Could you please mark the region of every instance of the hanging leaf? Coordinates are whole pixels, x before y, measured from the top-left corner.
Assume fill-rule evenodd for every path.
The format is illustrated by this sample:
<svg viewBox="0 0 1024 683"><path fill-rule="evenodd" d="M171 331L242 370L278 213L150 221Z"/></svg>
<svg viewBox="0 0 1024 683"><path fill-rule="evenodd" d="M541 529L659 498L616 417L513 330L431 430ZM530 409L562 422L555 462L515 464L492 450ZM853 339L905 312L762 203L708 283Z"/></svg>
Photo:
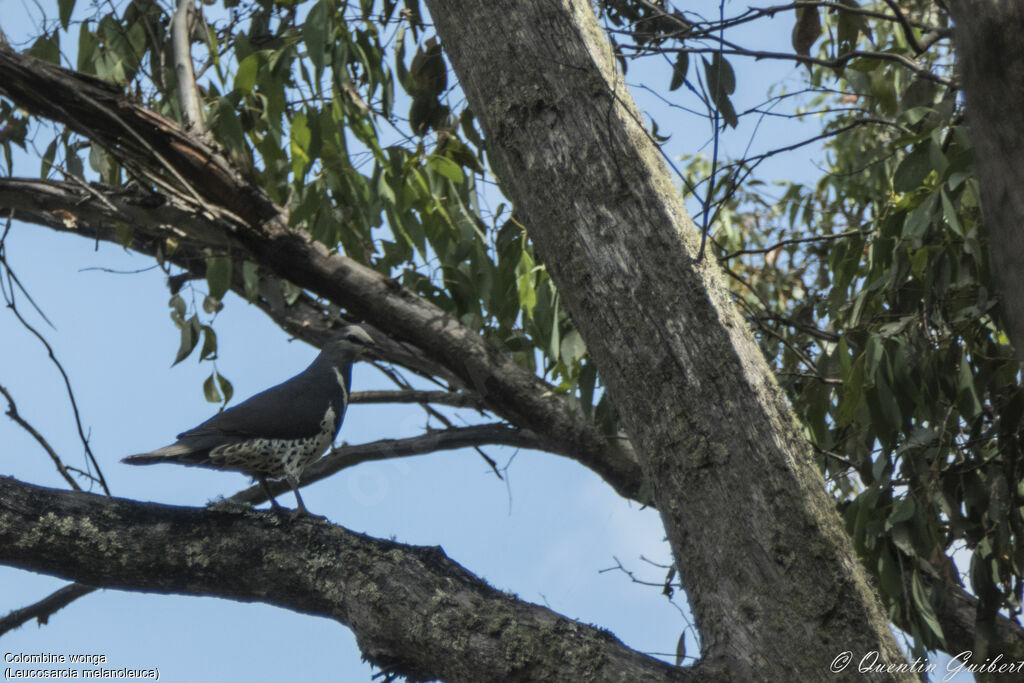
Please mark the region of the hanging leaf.
<svg viewBox="0 0 1024 683"><path fill-rule="evenodd" d="M863 18L856 14L840 9L838 12L838 19L837 38L839 53L842 54L853 51L856 47L860 31L863 24ZM840 4L844 5L853 9L859 8L858 3L854 0L840 0Z"/></svg>
<svg viewBox="0 0 1024 683"><path fill-rule="evenodd" d="M302 27L302 35L307 48L307 54L315 69L316 78L313 82L318 83L323 72L325 61L325 56L330 27L326 0L320 0L310 11Z"/></svg>
<svg viewBox="0 0 1024 683"><path fill-rule="evenodd" d="M230 286L232 269L230 256L215 256L207 258L206 263L207 268L206 277L209 288L209 295L215 299L219 300L223 298Z"/></svg>
<svg viewBox="0 0 1024 683"><path fill-rule="evenodd" d="M246 298L250 303L255 301L259 293L259 268L258 264L250 261L245 261L242 265L242 274Z"/></svg>
<svg viewBox="0 0 1024 683"><path fill-rule="evenodd" d="M180 333L180 340L179 349L172 365L176 365L189 356L197 344L201 326L197 316L194 315L182 325Z"/></svg>
<svg viewBox="0 0 1024 683"><path fill-rule="evenodd" d="M680 635L677 644L675 662L676 667L681 666L686 657L686 631L684 630Z"/></svg>
<svg viewBox="0 0 1024 683"><path fill-rule="evenodd" d="M918 614L932 633L940 639L944 639L944 633L939 623L925 589L919 577L919 572L915 569L912 576L912 588L911 592Z"/></svg>
<svg viewBox="0 0 1024 683"><path fill-rule="evenodd" d="M206 379L203 384L203 392L206 400L211 403L219 403L224 399L219 391L216 380L216 372L214 371Z"/></svg>
<svg viewBox="0 0 1024 683"><path fill-rule="evenodd" d="M203 325L201 329L202 331L204 342L199 355L199 360L215 360L217 356L217 337L215 331L208 325Z"/></svg>
<svg viewBox="0 0 1024 683"><path fill-rule="evenodd" d="M810 49L822 32L819 9L816 4L808 6L799 6L795 9L796 15L796 22L792 32L792 44L796 53L803 56L810 56Z"/></svg>
<svg viewBox="0 0 1024 683"><path fill-rule="evenodd" d="M709 96L725 122L729 126L735 128L738 123L738 118L728 95L732 94L735 89L735 75L729 62L721 54L716 52L710 62L706 59L702 59L704 66Z"/></svg>
<svg viewBox="0 0 1024 683"><path fill-rule="evenodd" d="M58 6L59 18L61 26L64 30L67 30L69 25L70 20L75 4L75 0L58 0Z"/></svg>
<svg viewBox="0 0 1024 683"><path fill-rule="evenodd" d="M435 37L425 41L424 46L418 48L409 69L410 81L410 94L438 98L447 88L447 67L443 55L442 48Z"/></svg>
<svg viewBox="0 0 1024 683"><path fill-rule="evenodd" d="M672 76L670 81L669 90L673 91L679 88L684 83L688 71L689 61L689 53L683 49L679 49L673 68Z"/></svg>

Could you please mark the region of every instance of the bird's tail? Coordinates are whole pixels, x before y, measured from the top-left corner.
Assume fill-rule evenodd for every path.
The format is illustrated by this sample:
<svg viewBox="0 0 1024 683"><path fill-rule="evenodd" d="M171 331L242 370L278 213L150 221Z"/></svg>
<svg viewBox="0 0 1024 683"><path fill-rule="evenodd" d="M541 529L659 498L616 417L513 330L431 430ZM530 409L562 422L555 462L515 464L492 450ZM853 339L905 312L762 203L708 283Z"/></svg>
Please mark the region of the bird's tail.
<svg viewBox="0 0 1024 683"><path fill-rule="evenodd" d="M146 465L167 462L181 462L187 460L187 456L193 454L193 449L186 445L181 443L176 443L155 450L150 452L128 456L122 459L121 462L133 465Z"/></svg>

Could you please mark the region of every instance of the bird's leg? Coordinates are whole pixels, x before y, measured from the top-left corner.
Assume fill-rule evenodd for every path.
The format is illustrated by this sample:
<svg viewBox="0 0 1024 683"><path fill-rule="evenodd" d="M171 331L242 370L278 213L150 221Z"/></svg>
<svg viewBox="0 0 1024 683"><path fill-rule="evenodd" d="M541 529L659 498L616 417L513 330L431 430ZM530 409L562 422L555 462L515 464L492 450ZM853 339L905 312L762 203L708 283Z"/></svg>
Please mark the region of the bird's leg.
<svg viewBox="0 0 1024 683"><path fill-rule="evenodd" d="M262 489L267 496L271 504L272 508L275 512L281 512L283 509L277 502L274 495L270 489L264 476L259 476L257 479Z"/></svg>
<svg viewBox="0 0 1024 683"><path fill-rule="evenodd" d="M319 515L314 515L307 510L298 489L299 488L297 479L290 477L286 477L296 497L298 507L295 513L295 517L309 517L315 519L326 519L326 517Z"/></svg>
<svg viewBox="0 0 1024 683"><path fill-rule="evenodd" d="M297 501L299 514L308 515L310 514L306 508L302 499L300 495L297 487L294 487L293 490Z"/></svg>

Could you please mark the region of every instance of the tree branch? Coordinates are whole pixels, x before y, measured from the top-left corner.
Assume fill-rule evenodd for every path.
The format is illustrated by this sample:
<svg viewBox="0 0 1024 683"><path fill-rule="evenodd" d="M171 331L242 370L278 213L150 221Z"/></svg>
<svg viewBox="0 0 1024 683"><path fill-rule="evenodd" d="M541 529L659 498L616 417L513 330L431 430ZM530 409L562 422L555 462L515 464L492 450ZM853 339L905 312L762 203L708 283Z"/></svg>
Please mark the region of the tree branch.
<svg viewBox="0 0 1024 683"><path fill-rule="evenodd" d="M318 520L285 521L270 512L233 513L140 503L76 492L60 492L0 477L0 563L109 588L220 597L243 601L258 601L301 612L330 618L353 629L364 658L385 671L412 679L481 680L696 681L703 672L676 668L627 648L610 634L499 592L445 556L440 548L411 546L375 539Z"/></svg>
<svg viewBox="0 0 1024 683"><path fill-rule="evenodd" d="M156 223L137 209L131 213L150 230L149 239L165 240L173 229L175 241L205 237L202 246L231 244L237 255L262 264L275 274L344 308L353 316L377 326L396 340L409 342L458 377L465 386L477 392L496 414L539 435L550 451L572 457L594 470L622 495L646 502L641 469L628 438L609 438L546 383L480 335L434 305L368 267L315 242L304 230L289 227L286 210L273 204L264 193L244 179L218 152L166 119L127 100L107 84L0 47L0 92L34 115L50 118L94 139L140 177L156 183L166 194L164 201L174 200L190 210L177 210L186 221ZM102 210L105 221L125 221L88 198L93 210ZM64 208L72 216L83 214L80 204L72 203ZM33 206L35 215L49 212L46 205ZM8 199L14 209L18 199Z"/></svg>
<svg viewBox="0 0 1024 683"><path fill-rule="evenodd" d="M476 396L459 392L438 391L399 390L382 391L369 391L353 392L349 398L350 403L433 403L463 408L485 409L484 403Z"/></svg>
<svg viewBox="0 0 1024 683"><path fill-rule="evenodd" d="M19 627L33 619L37 619L40 625L46 624L52 615L75 600L95 591L97 588L76 582L62 587L45 598L25 607L13 610L6 616L0 620L0 638L6 633Z"/></svg>
<svg viewBox="0 0 1024 683"><path fill-rule="evenodd" d="M187 131L201 131L203 120L191 53L191 42L190 17L194 12L194 0L179 0L171 22L171 36L173 48L174 67L178 85L177 90L179 105L184 126Z"/></svg>
<svg viewBox="0 0 1024 683"><path fill-rule="evenodd" d="M518 429L502 424L486 424L432 431L419 436L402 439L385 439L358 445L346 445L335 449L306 468L300 478L300 488L326 478L343 469L367 462L422 455L437 451L484 445L503 445L531 449L541 449L541 441L529 431ZM261 486L255 485L230 497L229 502L256 504L264 502L268 499ZM268 487L275 496L291 490L285 480L268 481Z"/></svg>
<svg viewBox="0 0 1024 683"><path fill-rule="evenodd" d="M282 227L270 237L242 243L237 232L222 229L220 224L182 206L180 197L166 198L131 189L116 191L96 186L107 200L102 202L75 184L69 182L0 178L0 208L13 209L18 219L84 237L123 244L115 226L126 223L134 226L128 247L135 251L165 258L183 267L205 272L204 246L235 253L240 261L254 247L263 253L248 258L261 264L286 265L287 278L347 308L391 336L404 337L435 364L440 364L478 395L495 414L534 433L547 451L575 459L600 475L621 495L644 502L642 473L628 441L607 439L593 423L586 422L553 388L439 309L356 262L307 241L303 235ZM320 329L307 326L285 328L294 334L320 344L327 335L327 320ZM244 296L240 275L233 287ZM388 340L381 346L402 348L401 344ZM309 323L309 309L298 323ZM268 300L260 308L275 308ZM168 249L168 241L173 239L174 249Z"/></svg>

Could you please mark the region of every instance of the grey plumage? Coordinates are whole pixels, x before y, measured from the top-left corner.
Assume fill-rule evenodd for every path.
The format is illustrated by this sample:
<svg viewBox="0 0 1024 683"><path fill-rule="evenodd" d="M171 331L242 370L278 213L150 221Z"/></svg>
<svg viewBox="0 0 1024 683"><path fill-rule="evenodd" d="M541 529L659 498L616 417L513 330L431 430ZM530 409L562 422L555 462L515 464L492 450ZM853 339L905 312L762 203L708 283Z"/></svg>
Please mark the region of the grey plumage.
<svg viewBox="0 0 1024 683"><path fill-rule="evenodd" d="M178 434L176 443L149 452L126 457L121 462L136 465L170 462L187 465L240 471L256 478L267 493L273 506L279 508L266 483L267 478L285 478L295 493L300 513L308 513L298 491L298 479L306 465L318 458L333 442L340 428L348 403L352 366L374 342L360 326L348 325L333 335L313 362L300 374L218 414L194 428Z"/></svg>

